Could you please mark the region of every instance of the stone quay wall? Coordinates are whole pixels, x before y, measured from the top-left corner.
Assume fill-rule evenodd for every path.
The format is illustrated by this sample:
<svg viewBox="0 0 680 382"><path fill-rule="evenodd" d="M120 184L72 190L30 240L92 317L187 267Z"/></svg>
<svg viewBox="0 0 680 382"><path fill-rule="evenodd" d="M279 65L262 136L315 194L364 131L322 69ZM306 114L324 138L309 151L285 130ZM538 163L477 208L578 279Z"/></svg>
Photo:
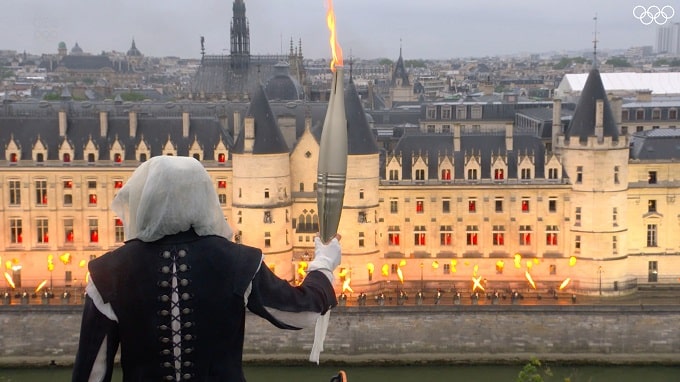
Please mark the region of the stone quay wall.
<svg viewBox="0 0 680 382"><path fill-rule="evenodd" d="M522 363L534 356L542 360L569 363L640 364L680 364L680 306L601 306L567 305L545 306L497 305L420 306L399 306L339 307L333 310L321 359L321 363L376 364L442 363ZM0 307L0 366L45 366L53 360L59 365L72 365L78 342L82 308L78 305L10 305ZM314 328L297 331L280 330L259 317L249 314L246 327L245 360L251 362L306 363L313 341Z"/></svg>

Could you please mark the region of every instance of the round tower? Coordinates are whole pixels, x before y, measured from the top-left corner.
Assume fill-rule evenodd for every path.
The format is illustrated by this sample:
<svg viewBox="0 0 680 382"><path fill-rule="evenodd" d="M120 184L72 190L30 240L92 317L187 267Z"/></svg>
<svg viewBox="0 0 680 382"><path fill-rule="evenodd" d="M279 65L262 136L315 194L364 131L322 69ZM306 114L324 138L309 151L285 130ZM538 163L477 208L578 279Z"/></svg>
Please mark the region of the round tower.
<svg viewBox="0 0 680 382"><path fill-rule="evenodd" d="M233 151L232 222L234 222L235 240L247 245L260 248L265 256L266 263L279 276L289 280L293 280L293 271L291 263L292 249L290 226L292 200L290 187L291 177L290 173L289 150L274 118L263 88L259 86L254 95L244 121L244 126L236 140Z"/></svg>
<svg viewBox="0 0 680 382"><path fill-rule="evenodd" d="M570 200L571 210L568 217L569 237L571 242L565 247L571 249L567 255L577 257L577 265L580 269L574 273L580 275L580 288L594 292L615 289L616 282L623 282L627 273L625 260L628 225L626 218L627 214L628 164L629 151L627 136L619 136L617 125L598 70L593 68L588 77L572 119L565 133L557 138L557 147L561 154L563 165L572 185Z"/></svg>

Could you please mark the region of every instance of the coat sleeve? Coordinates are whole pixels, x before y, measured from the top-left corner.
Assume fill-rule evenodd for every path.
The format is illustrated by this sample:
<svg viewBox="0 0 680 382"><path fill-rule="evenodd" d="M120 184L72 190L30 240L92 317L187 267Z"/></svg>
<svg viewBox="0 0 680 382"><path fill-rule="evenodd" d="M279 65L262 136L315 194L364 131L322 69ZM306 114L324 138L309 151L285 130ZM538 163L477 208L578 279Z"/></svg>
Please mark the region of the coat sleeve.
<svg viewBox="0 0 680 382"><path fill-rule="evenodd" d="M254 313L266 319L279 328L288 329L299 329L314 326L319 315L325 314L328 310L337 305L333 287L327 277L321 271L313 271L308 274L302 284L296 287L291 285L286 281L278 278L263 262L255 275L251 285L252 289L248 299L248 309Z"/></svg>
<svg viewBox="0 0 680 382"><path fill-rule="evenodd" d="M78 348L72 376L72 382L110 382L112 374L114 359L117 351L119 340L117 322L110 319L100 312L91 298L87 295L84 307Z"/></svg>

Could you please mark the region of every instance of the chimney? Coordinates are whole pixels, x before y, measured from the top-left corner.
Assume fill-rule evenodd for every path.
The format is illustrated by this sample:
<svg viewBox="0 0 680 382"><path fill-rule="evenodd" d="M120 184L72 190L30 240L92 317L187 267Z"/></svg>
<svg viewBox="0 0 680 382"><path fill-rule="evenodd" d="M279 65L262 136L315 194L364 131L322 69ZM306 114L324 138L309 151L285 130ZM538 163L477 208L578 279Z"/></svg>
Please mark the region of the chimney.
<svg viewBox="0 0 680 382"><path fill-rule="evenodd" d="M100 122L100 135L101 137L105 137L107 136L108 128L108 112L106 111L101 111L99 112Z"/></svg>
<svg viewBox="0 0 680 382"><path fill-rule="evenodd" d="M129 113L129 134L131 138L132 138L136 137L138 121L137 119L137 115L136 111L131 110Z"/></svg>
<svg viewBox="0 0 680 382"><path fill-rule="evenodd" d="M617 127L619 127L622 121L622 98L618 96L611 95L609 98L609 102L611 107L614 118L615 124L616 122Z"/></svg>
<svg viewBox="0 0 680 382"><path fill-rule="evenodd" d="M245 136L244 137L244 153L252 153L254 144L255 137L255 133L254 118L252 117L246 117L244 121L245 128L244 132Z"/></svg>
<svg viewBox="0 0 680 382"><path fill-rule="evenodd" d="M312 127L312 122L311 115L307 113L305 116L304 127L305 125L305 130L311 131Z"/></svg>
<svg viewBox="0 0 680 382"><path fill-rule="evenodd" d="M562 135L561 110L561 99L555 98L553 101L552 129L552 150L555 151L557 142L557 137Z"/></svg>
<svg viewBox="0 0 680 382"><path fill-rule="evenodd" d="M646 90L638 90L636 94L636 101L639 102L651 102L652 98L652 91L650 90L644 89Z"/></svg>
<svg viewBox="0 0 680 382"><path fill-rule="evenodd" d="M183 111L182 114L182 137L184 138L188 138L189 134L190 126L190 115L188 111Z"/></svg>
<svg viewBox="0 0 680 382"><path fill-rule="evenodd" d="M511 123L506 123L505 126L505 138L506 150L507 152L512 151L513 151L513 124Z"/></svg>
<svg viewBox="0 0 680 382"><path fill-rule="evenodd" d="M459 152L461 149L461 125L459 124L454 124L453 127L454 148L454 152Z"/></svg>
<svg viewBox="0 0 680 382"><path fill-rule="evenodd" d="M233 124L234 128L233 135L234 139L236 139L240 133L241 127L241 123L240 112L238 111L234 111L233 118L234 120Z"/></svg>
<svg viewBox="0 0 680 382"><path fill-rule="evenodd" d="M67 114L65 110L60 110L58 113L59 134L60 137L64 137L66 136L67 128Z"/></svg>
<svg viewBox="0 0 680 382"><path fill-rule="evenodd" d="M603 127L604 105L604 101L599 98L596 102L595 125L595 135L599 143L603 141Z"/></svg>

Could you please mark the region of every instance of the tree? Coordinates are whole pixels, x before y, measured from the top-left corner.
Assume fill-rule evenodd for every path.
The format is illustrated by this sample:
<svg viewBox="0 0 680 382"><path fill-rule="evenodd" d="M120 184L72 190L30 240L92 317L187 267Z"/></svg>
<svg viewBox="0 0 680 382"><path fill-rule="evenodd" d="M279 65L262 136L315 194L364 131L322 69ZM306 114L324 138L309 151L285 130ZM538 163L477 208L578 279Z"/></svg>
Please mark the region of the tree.
<svg viewBox="0 0 680 382"><path fill-rule="evenodd" d="M552 373L548 367L543 367L540 361L536 358L532 358L523 368L519 373L517 378L517 382L544 382L544 377L551 377Z"/></svg>
<svg viewBox="0 0 680 382"><path fill-rule="evenodd" d="M387 58L382 58L377 62L381 65L387 65L391 66L393 65L393 61Z"/></svg>
<svg viewBox="0 0 680 382"><path fill-rule="evenodd" d="M614 67L631 67L631 65L625 58L621 57L614 57L607 59L607 61L606 62Z"/></svg>

